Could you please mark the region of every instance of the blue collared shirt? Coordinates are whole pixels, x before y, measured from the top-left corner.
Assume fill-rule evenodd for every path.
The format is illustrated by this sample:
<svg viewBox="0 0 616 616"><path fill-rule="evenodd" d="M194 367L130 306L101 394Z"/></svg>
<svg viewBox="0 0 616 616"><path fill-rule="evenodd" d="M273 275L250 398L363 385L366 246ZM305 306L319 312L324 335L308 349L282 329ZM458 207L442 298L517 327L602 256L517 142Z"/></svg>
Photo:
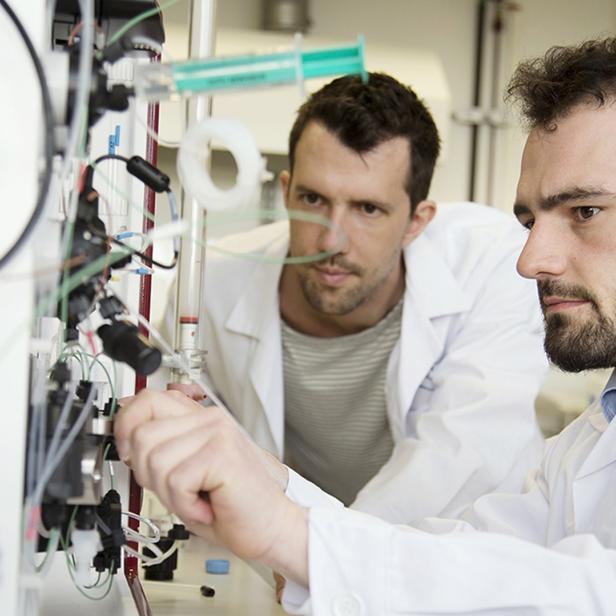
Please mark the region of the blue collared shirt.
<svg viewBox="0 0 616 616"><path fill-rule="evenodd" d="M603 412L609 422L616 416L616 370L614 370L603 391L600 399Z"/></svg>

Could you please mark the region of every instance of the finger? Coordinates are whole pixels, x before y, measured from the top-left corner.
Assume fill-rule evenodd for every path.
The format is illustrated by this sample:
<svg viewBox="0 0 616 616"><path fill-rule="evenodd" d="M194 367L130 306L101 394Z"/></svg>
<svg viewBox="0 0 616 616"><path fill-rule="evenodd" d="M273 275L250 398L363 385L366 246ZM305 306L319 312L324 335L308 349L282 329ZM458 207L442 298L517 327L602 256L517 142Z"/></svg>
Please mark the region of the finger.
<svg viewBox="0 0 616 616"><path fill-rule="evenodd" d="M207 446L185 459L172 470L167 476L169 499L169 508L181 518L191 524L201 524L210 525L214 519L214 513L211 503L201 498L198 493L219 487L208 480L208 465Z"/></svg>
<svg viewBox="0 0 616 616"><path fill-rule="evenodd" d="M128 457L128 443L134 430L140 425L154 419L162 419L170 417L176 417L187 414L203 408L198 404L179 392L159 392L151 390L142 390L125 406L120 409L114 421L114 433L117 447L121 458Z"/></svg>
<svg viewBox="0 0 616 616"><path fill-rule="evenodd" d="M140 456L139 467L137 472L147 485L160 495L161 500L169 501L169 487L167 479L184 460L194 455L199 451L203 451L216 436L215 431L209 429L206 423L202 421L196 423L193 429L185 432L172 439L168 439L151 448L146 455Z"/></svg>
<svg viewBox="0 0 616 616"><path fill-rule="evenodd" d="M208 418L206 409L200 408L199 411L183 416L149 421L137 426L133 431L124 452L130 459L132 468L138 480L143 487L151 487L151 481L149 472L153 456L157 455L156 451L163 444L177 440L185 434L199 435L202 440ZM182 455L180 450L177 455ZM158 470L164 471L164 467Z"/></svg>
<svg viewBox="0 0 616 616"><path fill-rule="evenodd" d="M185 383L171 383L167 384L167 390L180 391L189 397L196 401L201 401L205 399L206 395L202 387L195 383L183 384Z"/></svg>

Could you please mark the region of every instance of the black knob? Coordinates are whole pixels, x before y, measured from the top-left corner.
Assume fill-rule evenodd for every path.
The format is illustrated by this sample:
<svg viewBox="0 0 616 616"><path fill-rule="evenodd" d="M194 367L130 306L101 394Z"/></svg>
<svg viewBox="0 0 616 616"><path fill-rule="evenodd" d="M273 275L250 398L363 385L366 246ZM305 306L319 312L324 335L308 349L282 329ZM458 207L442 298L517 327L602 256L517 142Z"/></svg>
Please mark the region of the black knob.
<svg viewBox="0 0 616 616"><path fill-rule="evenodd" d="M134 369L139 374L148 375L153 373L160 367L162 360L161 352L150 343L138 330L136 326L122 321L115 321L110 324L101 325L97 332L103 343L104 353L113 359L126 363Z"/></svg>

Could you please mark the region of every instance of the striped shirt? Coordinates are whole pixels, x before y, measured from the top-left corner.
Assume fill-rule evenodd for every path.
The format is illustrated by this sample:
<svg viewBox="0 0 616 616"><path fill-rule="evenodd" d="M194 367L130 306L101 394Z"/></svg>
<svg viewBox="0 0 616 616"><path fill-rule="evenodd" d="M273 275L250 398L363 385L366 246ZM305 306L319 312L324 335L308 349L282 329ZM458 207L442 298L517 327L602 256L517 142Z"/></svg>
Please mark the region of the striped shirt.
<svg viewBox="0 0 616 616"><path fill-rule="evenodd" d="M331 338L321 338L303 335L282 322L285 410L285 462L292 468L347 505L352 502L360 489L372 478L391 455L393 442L387 418L385 390L387 366L390 354L400 335L403 300L378 323L360 333Z"/></svg>

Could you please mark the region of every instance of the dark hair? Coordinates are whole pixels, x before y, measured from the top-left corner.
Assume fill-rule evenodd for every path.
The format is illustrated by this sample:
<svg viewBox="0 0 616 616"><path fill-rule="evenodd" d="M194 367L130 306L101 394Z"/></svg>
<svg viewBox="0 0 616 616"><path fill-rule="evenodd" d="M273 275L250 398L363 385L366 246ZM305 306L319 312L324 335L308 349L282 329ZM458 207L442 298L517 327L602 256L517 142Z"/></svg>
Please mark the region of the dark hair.
<svg viewBox="0 0 616 616"><path fill-rule="evenodd" d="M557 120L568 114L573 107L581 103L596 103L598 107L603 106L607 100L616 96L616 38L588 41L576 46L556 46L549 49L544 56L523 62L518 66L507 88L506 98L519 103L523 118L530 129L537 127L549 131L555 129Z"/></svg>
<svg viewBox="0 0 616 616"><path fill-rule="evenodd" d="M436 161L440 148L440 141L435 123L426 106L411 89L388 75L380 73L370 73L367 83L363 83L359 76L348 76L337 78L310 96L300 108L289 137L289 159L292 172L294 164L296 145L309 122L318 122L334 134L343 144L359 153L365 153L392 138L403 137L409 140L411 165L406 183L406 191L410 195L411 213L417 204L427 197Z"/></svg>

